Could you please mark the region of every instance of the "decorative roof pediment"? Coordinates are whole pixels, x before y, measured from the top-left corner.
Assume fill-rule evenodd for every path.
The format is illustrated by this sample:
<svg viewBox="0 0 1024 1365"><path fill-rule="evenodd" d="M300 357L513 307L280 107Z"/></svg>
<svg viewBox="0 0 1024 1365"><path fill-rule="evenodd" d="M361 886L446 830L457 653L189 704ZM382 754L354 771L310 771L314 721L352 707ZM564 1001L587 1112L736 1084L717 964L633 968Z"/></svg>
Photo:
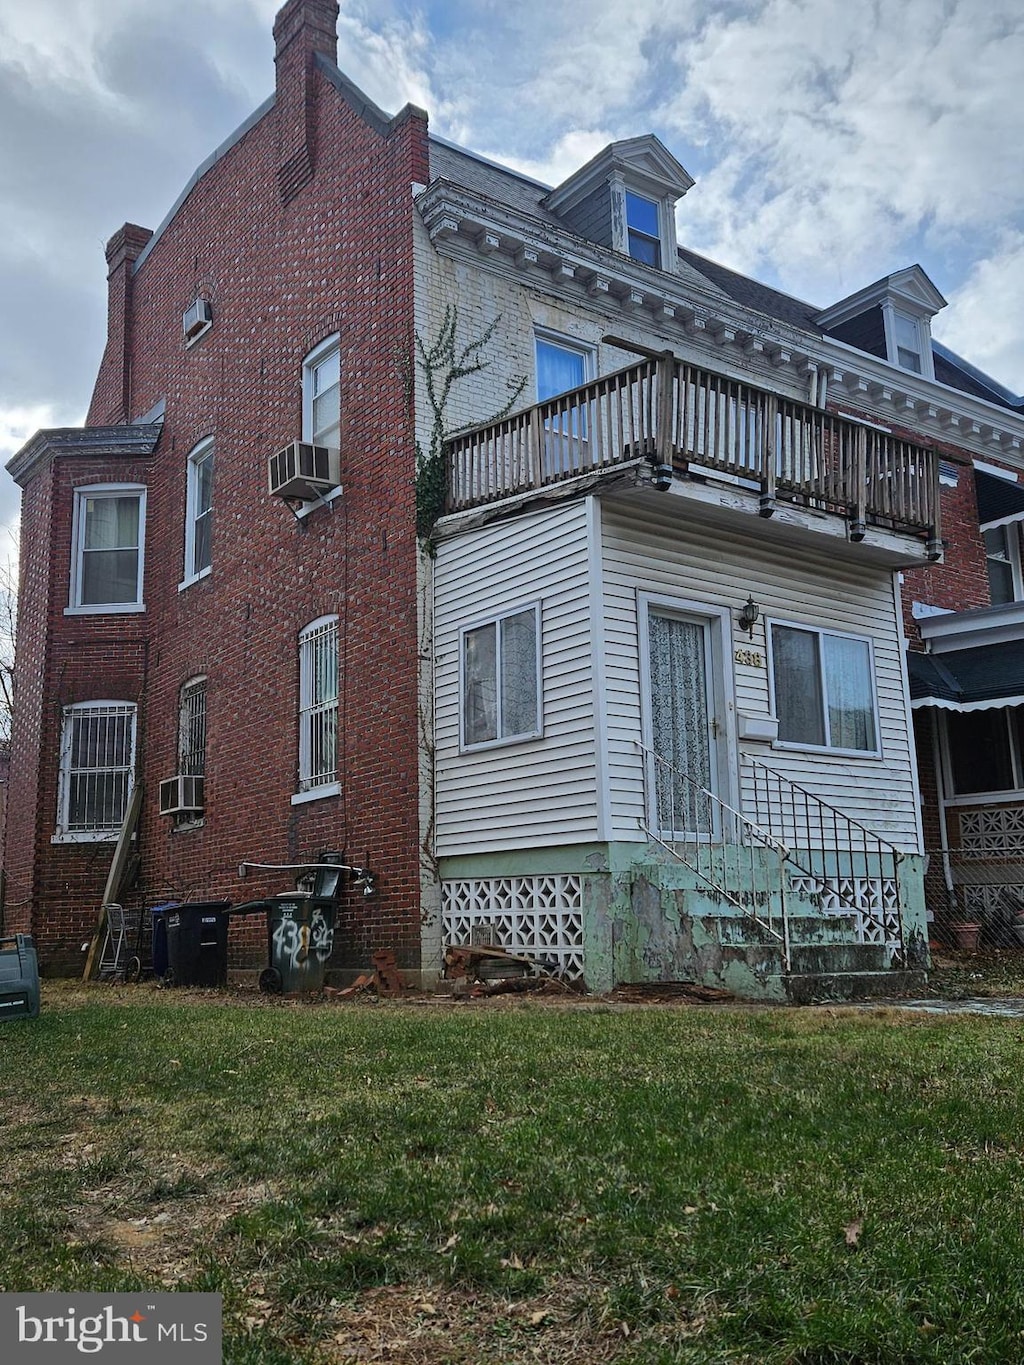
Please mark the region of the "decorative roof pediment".
<svg viewBox="0 0 1024 1365"><path fill-rule="evenodd" d="M946 301L920 265L914 264L879 280L818 314L814 320L818 325L827 330L863 313L889 300L899 310L920 318L930 318L946 305Z"/></svg>
<svg viewBox="0 0 1024 1365"><path fill-rule="evenodd" d="M654 134L645 135L611 143L553 190L542 202L552 212L559 213L579 202L617 174L639 190L659 200L667 198L675 202L686 194L695 182L682 165Z"/></svg>

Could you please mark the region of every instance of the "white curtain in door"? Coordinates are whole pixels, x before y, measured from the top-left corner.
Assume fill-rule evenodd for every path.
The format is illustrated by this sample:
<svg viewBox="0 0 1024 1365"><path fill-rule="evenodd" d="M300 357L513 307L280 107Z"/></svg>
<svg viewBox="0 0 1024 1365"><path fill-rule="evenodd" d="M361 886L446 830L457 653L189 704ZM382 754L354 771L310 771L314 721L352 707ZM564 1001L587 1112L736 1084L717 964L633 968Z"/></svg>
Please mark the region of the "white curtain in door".
<svg viewBox="0 0 1024 1365"><path fill-rule="evenodd" d="M709 734L706 652L706 627L701 623L680 618L651 614L649 624L652 736L655 753L657 824L663 836L687 833L711 833L711 804L700 792L711 789L712 773Z"/></svg>

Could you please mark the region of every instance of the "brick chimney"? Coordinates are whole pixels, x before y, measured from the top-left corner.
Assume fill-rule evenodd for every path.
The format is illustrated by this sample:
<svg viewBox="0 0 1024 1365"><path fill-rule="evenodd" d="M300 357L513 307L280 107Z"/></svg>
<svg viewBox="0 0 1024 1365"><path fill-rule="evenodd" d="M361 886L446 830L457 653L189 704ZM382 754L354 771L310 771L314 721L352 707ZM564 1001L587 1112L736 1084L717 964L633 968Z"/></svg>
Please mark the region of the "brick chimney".
<svg viewBox="0 0 1024 1365"><path fill-rule="evenodd" d="M319 52L335 65L337 60L337 23L340 11L336 0L289 0L279 12L274 25L276 77L276 99L279 135L278 181L282 200L287 204L312 177L314 168L316 121L314 68L315 55Z"/></svg>
<svg viewBox="0 0 1024 1365"><path fill-rule="evenodd" d="M131 420L131 350L133 266L153 234L151 230L127 222L113 236L105 247L108 272L108 319L106 344L85 425L102 425L123 423Z"/></svg>

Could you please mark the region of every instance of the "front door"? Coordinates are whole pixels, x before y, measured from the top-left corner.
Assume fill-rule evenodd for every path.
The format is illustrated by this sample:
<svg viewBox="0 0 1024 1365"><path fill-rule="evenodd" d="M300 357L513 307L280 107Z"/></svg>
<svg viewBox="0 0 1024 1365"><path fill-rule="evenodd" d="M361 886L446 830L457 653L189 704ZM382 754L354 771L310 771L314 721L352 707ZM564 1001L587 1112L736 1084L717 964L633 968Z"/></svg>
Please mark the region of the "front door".
<svg viewBox="0 0 1024 1365"><path fill-rule="evenodd" d="M716 801L718 782L717 725L714 719L714 689L711 623L704 617L649 611L648 632L651 734L655 829L663 840L719 836L719 821Z"/></svg>

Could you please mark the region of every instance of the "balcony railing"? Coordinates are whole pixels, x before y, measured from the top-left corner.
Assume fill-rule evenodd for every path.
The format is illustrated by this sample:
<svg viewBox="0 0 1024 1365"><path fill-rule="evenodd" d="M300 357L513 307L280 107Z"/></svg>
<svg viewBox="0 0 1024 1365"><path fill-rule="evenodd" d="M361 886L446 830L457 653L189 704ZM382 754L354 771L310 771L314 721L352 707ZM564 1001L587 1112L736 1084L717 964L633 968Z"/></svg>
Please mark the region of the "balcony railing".
<svg viewBox="0 0 1024 1365"><path fill-rule="evenodd" d="M551 486L580 475L595 474L646 456L654 465L681 471L693 466L738 477L760 494L760 513L770 517L776 498L847 517L852 540L862 539L868 523L924 536L933 557L939 553L938 460L936 450L667 356L642 361L491 424L461 432L448 441L448 511L457 511Z"/></svg>

